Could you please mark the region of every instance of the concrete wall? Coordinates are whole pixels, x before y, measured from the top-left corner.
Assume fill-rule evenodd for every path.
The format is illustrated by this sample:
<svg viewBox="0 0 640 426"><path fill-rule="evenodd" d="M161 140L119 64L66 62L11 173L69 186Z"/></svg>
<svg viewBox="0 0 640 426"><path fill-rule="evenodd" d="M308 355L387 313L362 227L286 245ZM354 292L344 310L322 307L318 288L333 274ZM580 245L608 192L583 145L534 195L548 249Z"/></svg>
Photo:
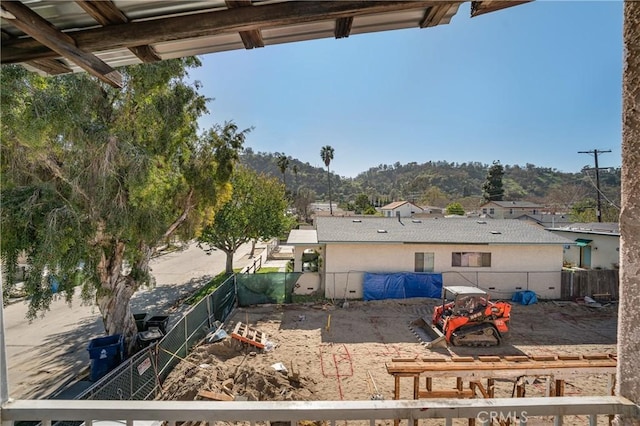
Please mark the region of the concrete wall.
<svg viewBox="0 0 640 426"><path fill-rule="evenodd" d="M434 252L434 271L443 273L444 285L476 285L492 291L498 297L507 298L515 291L528 289L536 292L541 298L556 299L560 297L560 286L562 263L562 245L552 245L529 246L521 245L497 246L466 245L387 244L328 244L325 249L324 273L325 287L325 296L329 298L362 298L362 278L364 272L414 272L414 253L419 252ZM452 252L491 252L491 267L451 267Z"/></svg>

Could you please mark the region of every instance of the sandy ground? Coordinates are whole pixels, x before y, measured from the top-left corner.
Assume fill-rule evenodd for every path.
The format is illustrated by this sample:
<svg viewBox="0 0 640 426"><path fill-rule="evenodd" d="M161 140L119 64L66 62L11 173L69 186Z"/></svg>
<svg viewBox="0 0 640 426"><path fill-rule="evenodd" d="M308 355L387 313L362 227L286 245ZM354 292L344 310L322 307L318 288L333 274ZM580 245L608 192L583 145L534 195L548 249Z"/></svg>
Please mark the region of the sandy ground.
<svg viewBox="0 0 640 426"><path fill-rule="evenodd" d="M484 348L451 348L429 350L420 343L408 326L411 320L431 313L436 301L428 299L369 301L351 301L345 308L328 304L282 305L268 305L236 310L225 326L229 334L236 322L247 323L265 333L274 346L272 350L262 351L229 338L214 344L203 343L196 347L186 362L180 364L165 383L162 399L193 400L200 389L228 393L251 400L356 400L371 399L376 394L385 399L393 399L394 381L384 365L393 358L437 357L487 355L616 354L617 304L597 309L572 303L561 306L550 301L529 306L513 305L510 341L500 347ZM608 381L606 376L578 376L566 382L565 396L607 395ZM496 397L511 397L513 390L513 382L496 381ZM527 384L525 396L544 396L545 384L541 381ZM412 380L401 381L402 398L412 398ZM454 379L434 379L434 388L454 388ZM271 365L281 362L290 373L277 372ZM587 419L573 418L564 424L587 424ZM527 424L547 424L550 418ZM299 374L299 382L292 378L291 371Z"/></svg>

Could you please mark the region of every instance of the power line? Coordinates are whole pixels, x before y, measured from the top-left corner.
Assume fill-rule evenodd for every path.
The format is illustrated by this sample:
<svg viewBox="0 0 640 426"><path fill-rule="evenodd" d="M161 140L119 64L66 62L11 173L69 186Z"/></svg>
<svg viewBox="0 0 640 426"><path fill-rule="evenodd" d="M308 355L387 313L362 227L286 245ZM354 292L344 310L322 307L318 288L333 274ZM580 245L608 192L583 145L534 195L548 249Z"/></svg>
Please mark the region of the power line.
<svg viewBox="0 0 640 426"><path fill-rule="evenodd" d="M597 197L597 203L596 214L598 222L602 222L601 211L601 194L599 176L598 155L600 153L610 153L612 150L601 150L596 149L589 151L578 151L578 153L590 154L594 154L595 164L596 181ZM609 169L607 168L601 168L604 169Z"/></svg>

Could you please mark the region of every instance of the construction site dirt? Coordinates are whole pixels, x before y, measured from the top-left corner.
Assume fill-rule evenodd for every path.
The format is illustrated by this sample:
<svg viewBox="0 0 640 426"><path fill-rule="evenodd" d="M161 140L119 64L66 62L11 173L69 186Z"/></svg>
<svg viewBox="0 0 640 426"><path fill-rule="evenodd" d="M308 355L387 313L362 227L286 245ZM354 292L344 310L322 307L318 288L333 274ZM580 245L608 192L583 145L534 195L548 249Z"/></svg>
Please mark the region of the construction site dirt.
<svg viewBox="0 0 640 426"><path fill-rule="evenodd" d="M230 337L215 343L200 343L175 369L165 381L160 399L171 400L220 399L269 400L273 401L296 400L357 400L394 398L394 377L387 371L386 364L395 359L496 355L500 356L581 355L605 354L616 355L617 304L610 304L597 308L571 302L543 302L526 306L513 304L510 336L508 341L497 347L450 347L429 349L421 344L408 325L417 317L430 316L438 301L431 299L353 301L343 304L320 303L314 304L268 305L237 309L224 326L230 336L239 321L265 334L266 342L264 350ZM605 396L611 392L610 375L574 375L564 381L564 396ZM544 396L548 389L544 381L530 376L523 387L524 396ZM515 397L515 384L512 380L496 379L495 384L495 397ZM433 388L451 389L456 387L456 377L433 379ZM401 383L400 398L413 399L412 380ZM587 418L565 419L565 424L586 424ZM552 419L542 419L540 424L553 423Z"/></svg>

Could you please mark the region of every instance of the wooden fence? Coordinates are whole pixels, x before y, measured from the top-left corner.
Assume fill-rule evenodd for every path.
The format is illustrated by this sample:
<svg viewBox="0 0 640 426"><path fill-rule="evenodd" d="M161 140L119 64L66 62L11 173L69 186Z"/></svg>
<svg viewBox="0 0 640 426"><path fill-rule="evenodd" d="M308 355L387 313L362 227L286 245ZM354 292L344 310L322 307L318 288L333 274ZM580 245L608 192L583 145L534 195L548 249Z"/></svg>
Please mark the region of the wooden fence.
<svg viewBox="0 0 640 426"><path fill-rule="evenodd" d="M586 296L593 297L596 295L608 295L613 300L617 300L619 295L619 270L563 270L561 276L561 298L564 300L572 300Z"/></svg>

